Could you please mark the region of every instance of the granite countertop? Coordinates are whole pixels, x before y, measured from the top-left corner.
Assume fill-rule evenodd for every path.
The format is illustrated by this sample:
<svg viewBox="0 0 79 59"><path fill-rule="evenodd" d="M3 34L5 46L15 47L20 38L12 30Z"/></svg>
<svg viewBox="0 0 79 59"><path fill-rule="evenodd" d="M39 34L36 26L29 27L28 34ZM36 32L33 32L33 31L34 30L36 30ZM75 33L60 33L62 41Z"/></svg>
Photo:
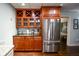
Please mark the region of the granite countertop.
<svg viewBox="0 0 79 59"><path fill-rule="evenodd" d="M11 50L14 46L12 45L0 45L0 56L6 56Z"/></svg>
<svg viewBox="0 0 79 59"><path fill-rule="evenodd" d="M34 36L32 35L14 35L17 36Z"/></svg>
<svg viewBox="0 0 79 59"><path fill-rule="evenodd" d="M36 36L30 35L13 35L16 36L23 36L34 37L42 37L40 35Z"/></svg>

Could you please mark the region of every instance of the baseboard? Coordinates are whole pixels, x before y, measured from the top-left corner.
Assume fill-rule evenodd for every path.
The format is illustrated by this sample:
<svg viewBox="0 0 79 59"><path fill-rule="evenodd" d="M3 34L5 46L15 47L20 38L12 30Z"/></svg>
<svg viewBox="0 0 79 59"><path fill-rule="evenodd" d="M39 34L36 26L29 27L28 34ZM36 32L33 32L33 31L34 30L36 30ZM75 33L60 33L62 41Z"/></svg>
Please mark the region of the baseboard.
<svg viewBox="0 0 79 59"><path fill-rule="evenodd" d="M67 46L79 46L79 44L67 44Z"/></svg>

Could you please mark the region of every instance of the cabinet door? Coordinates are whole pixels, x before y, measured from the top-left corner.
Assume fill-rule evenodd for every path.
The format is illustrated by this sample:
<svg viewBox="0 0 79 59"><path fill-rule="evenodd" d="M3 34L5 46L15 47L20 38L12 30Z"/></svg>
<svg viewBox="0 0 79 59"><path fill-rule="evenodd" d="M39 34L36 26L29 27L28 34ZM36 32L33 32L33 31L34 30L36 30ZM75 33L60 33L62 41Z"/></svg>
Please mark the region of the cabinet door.
<svg viewBox="0 0 79 59"><path fill-rule="evenodd" d="M34 41L33 37L30 37L29 41L30 39L30 47L29 47L32 52L34 49Z"/></svg>
<svg viewBox="0 0 79 59"><path fill-rule="evenodd" d="M42 51L42 41L41 37L37 37L35 38L34 39L34 50L37 51Z"/></svg>
<svg viewBox="0 0 79 59"><path fill-rule="evenodd" d="M60 15L61 11L60 13L61 7L59 6L50 6L52 7L45 6L47 7L42 7L42 16L44 17L48 17L52 16L56 17L60 17Z"/></svg>
<svg viewBox="0 0 79 59"><path fill-rule="evenodd" d="M53 16L51 15L58 17L60 17L60 8L53 8L52 10L52 7L49 11L49 15L50 15Z"/></svg>
<svg viewBox="0 0 79 59"><path fill-rule="evenodd" d="M33 51L34 47L34 41L32 37L25 37L25 51Z"/></svg>
<svg viewBox="0 0 79 59"><path fill-rule="evenodd" d="M24 42L25 42L23 37L14 37L13 41L14 45L14 51L24 51L24 46L25 48L24 44L25 46Z"/></svg>
<svg viewBox="0 0 79 59"><path fill-rule="evenodd" d="M35 26L35 22L33 18L30 18L29 21L29 26L30 28Z"/></svg>
<svg viewBox="0 0 79 59"><path fill-rule="evenodd" d="M40 18L36 18L35 21L35 27L40 27L41 25Z"/></svg>
<svg viewBox="0 0 79 59"><path fill-rule="evenodd" d="M42 8L42 16L44 17L48 17L49 16L49 12L50 8Z"/></svg>
<svg viewBox="0 0 79 59"><path fill-rule="evenodd" d="M16 27L18 28L22 28L22 18L16 18Z"/></svg>
<svg viewBox="0 0 79 59"><path fill-rule="evenodd" d="M23 27L26 28L28 27L28 19L27 18L23 18Z"/></svg>

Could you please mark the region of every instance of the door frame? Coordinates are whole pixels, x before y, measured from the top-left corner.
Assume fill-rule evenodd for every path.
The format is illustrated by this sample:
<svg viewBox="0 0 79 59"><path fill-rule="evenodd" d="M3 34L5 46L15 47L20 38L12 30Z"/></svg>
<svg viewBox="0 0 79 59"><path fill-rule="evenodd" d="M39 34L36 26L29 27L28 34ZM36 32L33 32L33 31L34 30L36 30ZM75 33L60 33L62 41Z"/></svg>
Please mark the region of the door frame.
<svg viewBox="0 0 79 59"><path fill-rule="evenodd" d="M68 43L70 40L70 30L69 32L70 28L69 21L71 18L68 16L63 16L60 18L68 18L67 21L67 37L66 44L68 47Z"/></svg>

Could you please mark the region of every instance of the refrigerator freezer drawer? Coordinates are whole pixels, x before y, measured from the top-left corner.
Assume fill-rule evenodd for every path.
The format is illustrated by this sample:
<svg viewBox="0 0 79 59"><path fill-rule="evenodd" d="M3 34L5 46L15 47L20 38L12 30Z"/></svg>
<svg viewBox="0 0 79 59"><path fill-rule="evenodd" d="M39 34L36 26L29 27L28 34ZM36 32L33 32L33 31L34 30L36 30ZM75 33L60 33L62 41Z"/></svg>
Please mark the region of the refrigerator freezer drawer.
<svg viewBox="0 0 79 59"><path fill-rule="evenodd" d="M44 43L43 46L43 52L58 52L60 49L60 43Z"/></svg>

